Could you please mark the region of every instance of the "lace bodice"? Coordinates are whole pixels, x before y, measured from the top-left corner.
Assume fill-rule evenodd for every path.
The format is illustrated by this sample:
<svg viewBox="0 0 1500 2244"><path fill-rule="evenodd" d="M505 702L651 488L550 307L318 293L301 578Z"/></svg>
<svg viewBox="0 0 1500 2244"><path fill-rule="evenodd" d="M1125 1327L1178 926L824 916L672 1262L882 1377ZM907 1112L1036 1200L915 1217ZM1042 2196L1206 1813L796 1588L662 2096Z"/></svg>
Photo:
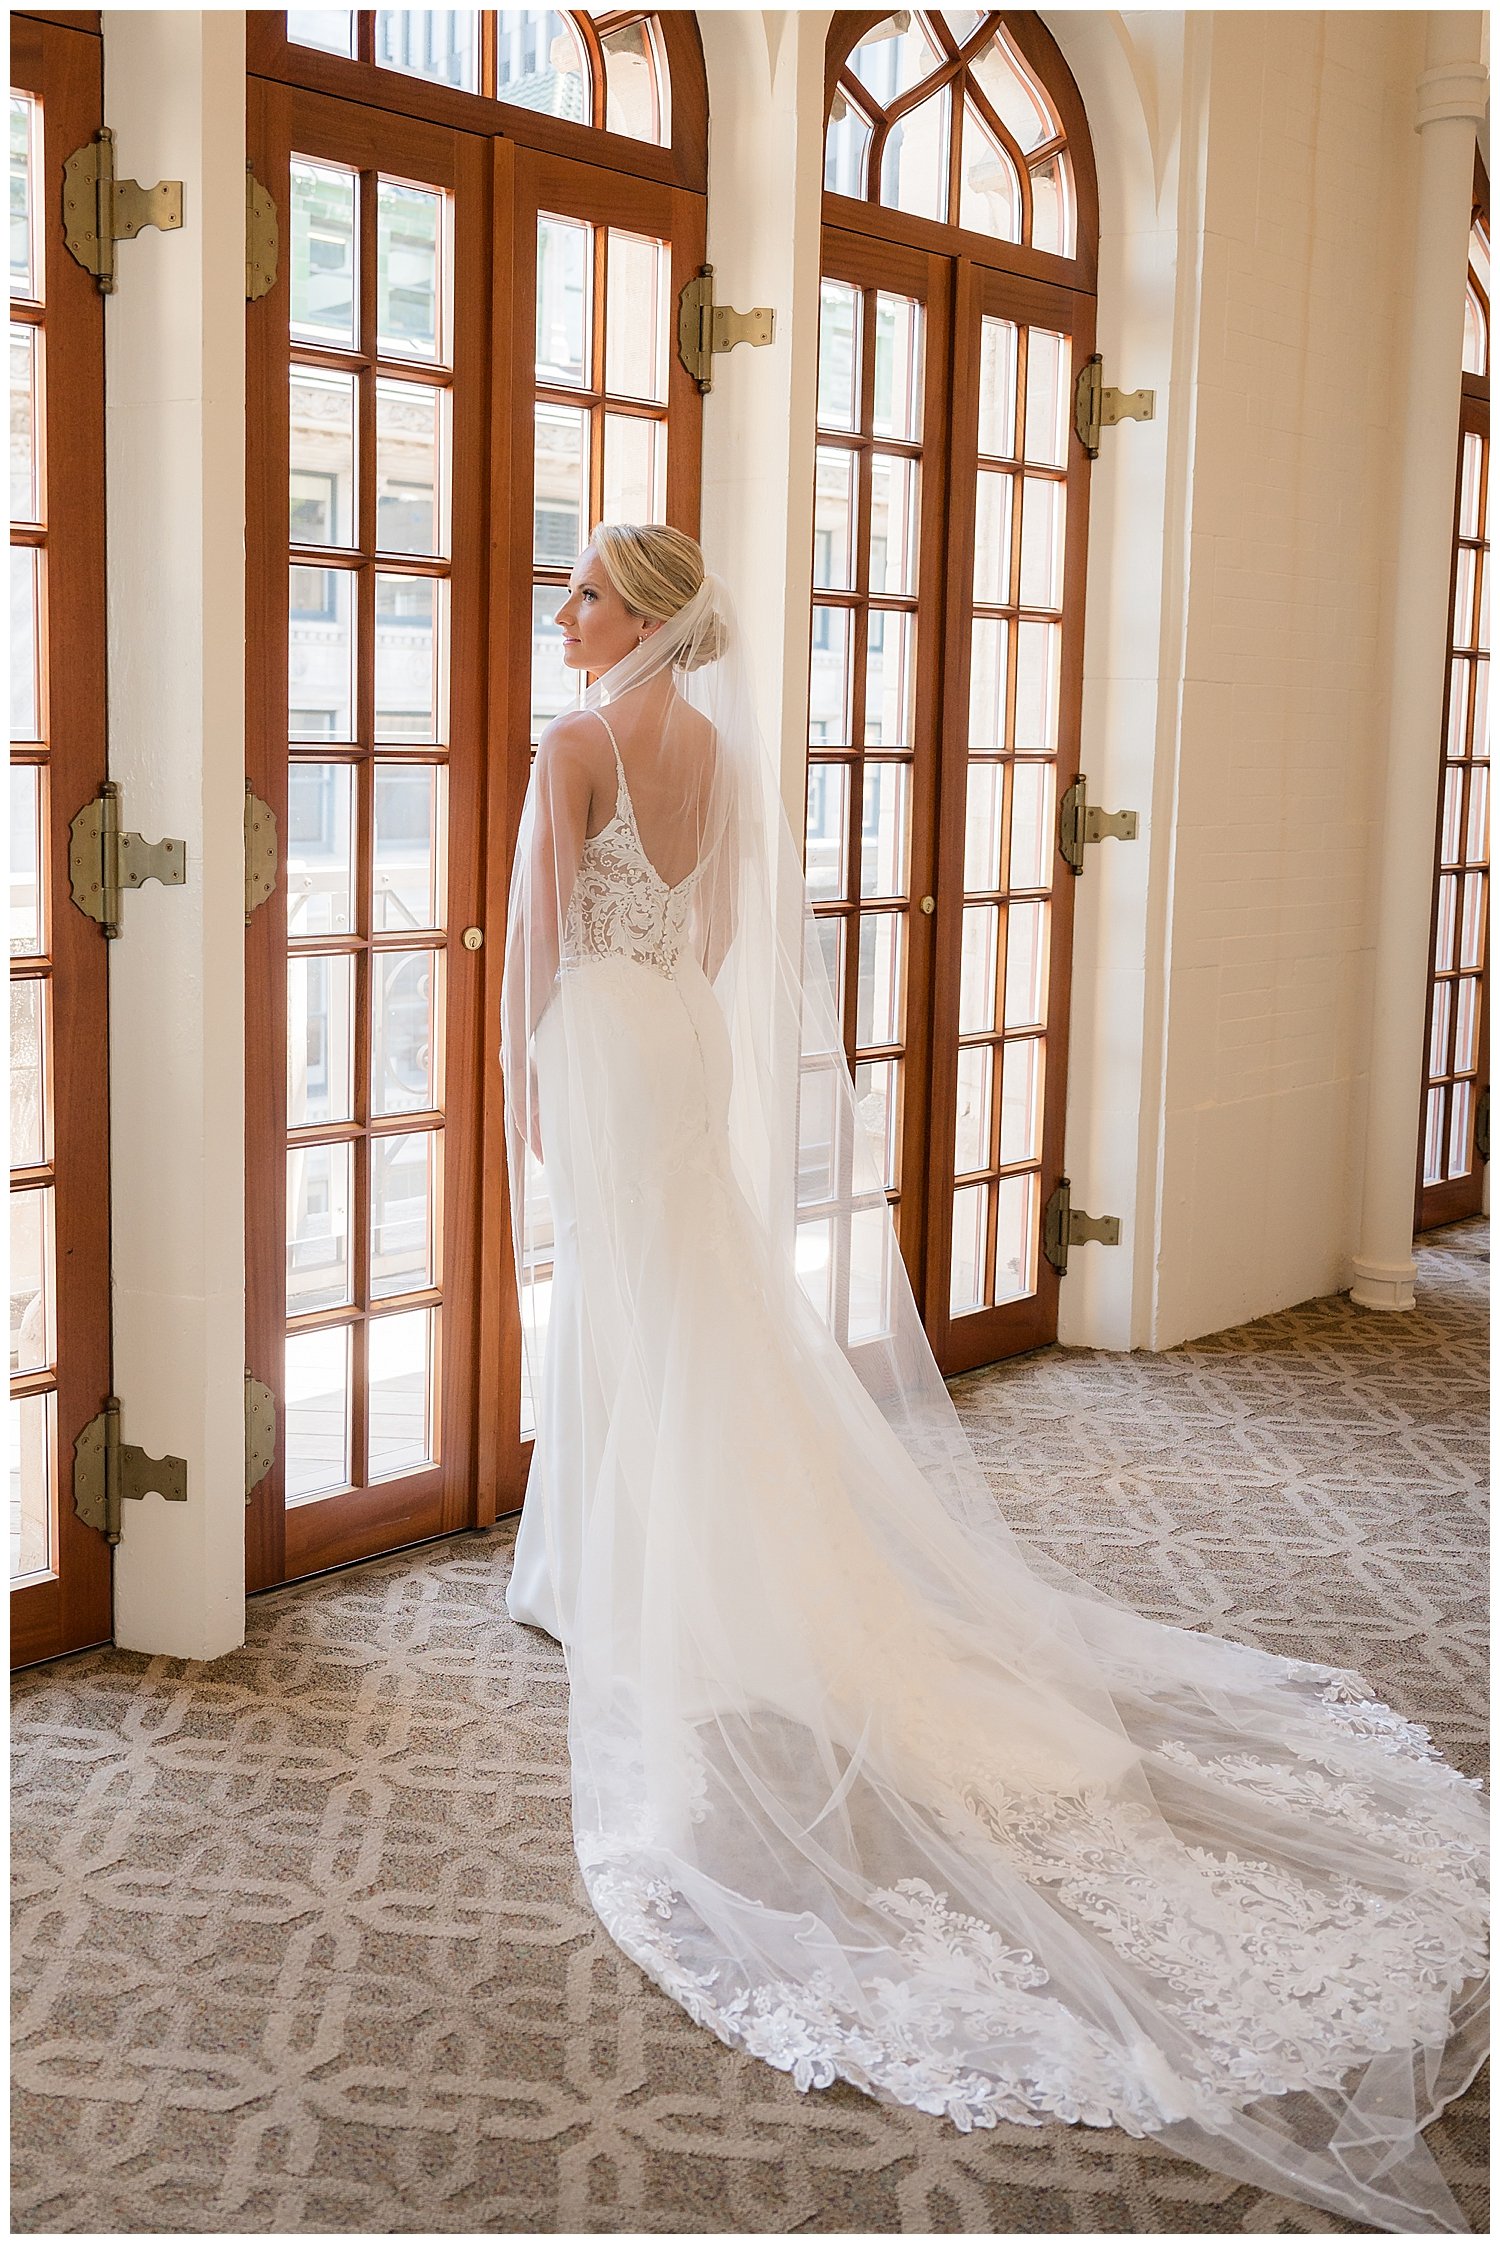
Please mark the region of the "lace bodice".
<svg viewBox="0 0 1500 2244"><path fill-rule="evenodd" d="M596 710L610 737L616 766L617 794L615 813L597 835L586 838L564 929L561 963L564 972L590 960L623 956L670 976L683 950L699 865L680 884L668 885L650 860L642 844L617 742L606 718Z"/></svg>

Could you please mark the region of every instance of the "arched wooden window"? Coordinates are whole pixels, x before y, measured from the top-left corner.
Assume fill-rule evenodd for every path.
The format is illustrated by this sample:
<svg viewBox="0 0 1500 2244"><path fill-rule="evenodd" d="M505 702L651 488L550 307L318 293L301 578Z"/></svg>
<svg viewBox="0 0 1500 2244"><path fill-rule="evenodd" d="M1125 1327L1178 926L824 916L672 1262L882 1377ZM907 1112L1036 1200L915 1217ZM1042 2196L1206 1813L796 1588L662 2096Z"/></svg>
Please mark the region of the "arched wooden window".
<svg viewBox="0 0 1500 2244"><path fill-rule="evenodd" d="M1007 10L836 14L829 37L809 741L807 864L862 1109L887 1149L886 1192L929 1335L946 1371L960 1370L1055 1337L1058 1273L1042 1251L1061 1171L1073 878L1058 850L1059 807L1078 771L1087 451L1075 427L1076 378L1093 350L1097 199L1082 102L1054 43L1035 15ZM800 1268L808 1290L850 1339L882 1329L886 1286L839 1148L805 1147Z"/></svg>
<svg viewBox="0 0 1500 2244"><path fill-rule="evenodd" d="M1488 178L1476 154L1462 362L1459 450L1450 590L1450 624L1442 736L1416 1213L1418 1231L1480 1212L1489 1135L1488 1000L1488 716L1489 630L1488 534L1490 254Z"/></svg>
<svg viewBox="0 0 1500 2244"><path fill-rule="evenodd" d="M249 1368L276 1398L277 1454L250 1507L250 1582L257 1588L514 1510L525 1486L529 1426L511 1270L498 1054L505 901L532 740L577 686L562 670L553 618L572 562L598 519L664 519L696 532L702 400L671 344L679 293L704 259L705 76L692 15L526 11L325 12L250 16L249 156L280 217L279 277L249 309L249 775L281 844L276 887L249 919Z"/></svg>

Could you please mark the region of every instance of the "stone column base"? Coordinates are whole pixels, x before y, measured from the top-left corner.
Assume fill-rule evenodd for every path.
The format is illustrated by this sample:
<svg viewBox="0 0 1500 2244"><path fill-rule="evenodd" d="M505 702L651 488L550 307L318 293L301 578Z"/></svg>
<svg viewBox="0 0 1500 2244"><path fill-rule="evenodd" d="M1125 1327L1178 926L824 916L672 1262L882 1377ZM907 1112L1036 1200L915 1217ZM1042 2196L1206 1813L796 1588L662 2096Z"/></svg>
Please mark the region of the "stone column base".
<svg viewBox="0 0 1500 2244"><path fill-rule="evenodd" d="M1402 1311L1416 1308L1415 1285L1416 1266L1414 1260L1393 1264L1372 1262L1356 1257L1354 1263L1355 1278L1350 1290L1350 1299L1359 1306L1382 1311Z"/></svg>

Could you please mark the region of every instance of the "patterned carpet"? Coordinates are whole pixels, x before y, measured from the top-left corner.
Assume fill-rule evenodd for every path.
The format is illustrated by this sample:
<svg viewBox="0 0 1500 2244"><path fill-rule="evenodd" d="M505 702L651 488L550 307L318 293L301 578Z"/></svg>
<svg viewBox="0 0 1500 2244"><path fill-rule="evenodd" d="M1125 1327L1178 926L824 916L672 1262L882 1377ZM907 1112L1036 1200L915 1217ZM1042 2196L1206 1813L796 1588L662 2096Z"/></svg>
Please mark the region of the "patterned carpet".
<svg viewBox="0 0 1500 2244"><path fill-rule="evenodd" d="M709 2232L1332 2233L1350 2224L1233 2184L1123 2136L1058 2126L960 2137L937 2118L877 2106L845 2086L813 2096L695 2027L611 1948L583 1899L569 1848L561 1655L502 1608L512 1531L505 1525L251 1600L245 1648L209 1665L103 1650L25 1673L16 1682L14 2229L25 2232ZM1053 1350L955 1382L955 1397L1020 1532L1151 1613L1359 1669L1470 1774L1484 1766L1487 1226L1477 1221L1438 1234L1420 1250L1420 1308L1406 1317L1365 1313L1334 1296L1157 1356ZM1427 2135L1474 2229L1486 2228L1484 2078Z"/></svg>

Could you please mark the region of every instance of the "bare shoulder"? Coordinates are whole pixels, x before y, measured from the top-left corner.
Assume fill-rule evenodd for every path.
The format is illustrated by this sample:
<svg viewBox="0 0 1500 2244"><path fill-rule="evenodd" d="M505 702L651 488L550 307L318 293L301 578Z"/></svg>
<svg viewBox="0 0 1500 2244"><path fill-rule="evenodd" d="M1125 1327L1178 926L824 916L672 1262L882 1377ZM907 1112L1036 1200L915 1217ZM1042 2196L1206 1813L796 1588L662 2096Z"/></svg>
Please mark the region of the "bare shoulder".
<svg viewBox="0 0 1500 2244"><path fill-rule="evenodd" d="M602 746L607 747L607 735L597 716L584 709L571 709L558 715L544 728L538 743L538 757L558 766L577 765L589 770L598 762Z"/></svg>

